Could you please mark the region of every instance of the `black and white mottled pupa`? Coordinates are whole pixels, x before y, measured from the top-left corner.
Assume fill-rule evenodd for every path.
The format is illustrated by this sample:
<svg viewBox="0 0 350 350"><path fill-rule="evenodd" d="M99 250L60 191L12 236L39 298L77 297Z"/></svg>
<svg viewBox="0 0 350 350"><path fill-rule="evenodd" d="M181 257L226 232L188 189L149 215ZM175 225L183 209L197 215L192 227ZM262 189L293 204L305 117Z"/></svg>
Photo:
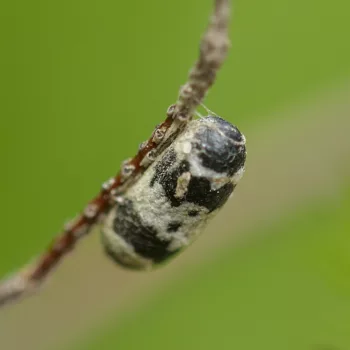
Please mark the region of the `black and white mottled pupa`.
<svg viewBox="0 0 350 350"><path fill-rule="evenodd" d="M114 260L125 267L141 269L146 269L164 261L190 244L198 235L210 218L212 218L227 201L244 172L244 167L246 156L245 138L236 127L218 116L207 116L199 119L190 121L183 132L158 156L136 183L128 189L108 215L103 228L102 236L105 249L108 255Z"/></svg>

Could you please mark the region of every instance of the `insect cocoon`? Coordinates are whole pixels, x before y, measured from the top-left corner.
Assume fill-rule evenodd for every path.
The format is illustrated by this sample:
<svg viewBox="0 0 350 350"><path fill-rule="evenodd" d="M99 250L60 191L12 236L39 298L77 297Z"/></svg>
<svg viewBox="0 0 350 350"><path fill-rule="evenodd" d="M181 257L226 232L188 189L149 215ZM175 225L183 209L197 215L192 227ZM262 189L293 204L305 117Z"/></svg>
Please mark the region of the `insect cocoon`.
<svg viewBox="0 0 350 350"><path fill-rule="evenodd" d="M102 232L102 240L107 254L116 262L126 267L140 269L146 269L164 261L186 247L194 241L210 218L212 218L227 201L243 174L246 155L245 138L236 127L218 116L207 116L189 122L185 129L153 162L141 177L119 198L117 203L107 215Z"/></svg>

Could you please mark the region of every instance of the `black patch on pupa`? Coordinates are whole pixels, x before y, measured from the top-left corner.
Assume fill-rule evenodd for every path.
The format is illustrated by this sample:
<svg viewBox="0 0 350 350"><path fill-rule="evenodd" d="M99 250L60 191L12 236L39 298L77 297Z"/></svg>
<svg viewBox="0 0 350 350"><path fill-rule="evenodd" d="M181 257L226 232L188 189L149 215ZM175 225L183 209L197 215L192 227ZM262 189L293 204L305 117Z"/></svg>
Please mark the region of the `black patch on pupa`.
<svg viewBox="0 0 350 350"><path fill-rule="evenodd" d="M169 168L174 164L175 164L177 158L174 149L170 148L165 152L165 153L159 162L156 164L155 169L155 173L153 177L150 182L150 187L154 187L153 186L156 181L159 182L159 180L165 177L169 171Z"/></svg>
<svg viewBox="0 0 350 350"><path fill-rule="evenodd" d="M222 118L215 116L210 116L199 119L199 129L195 136L193 144L198 151L198 155L201 160L203 166L219 173L223 173L232 176L244 165L246 157L246 150L244 145L235 145L235 142L243 142L244 138L243 136L237 128Z"/></svg>
<svg viewBox="0 0 350 350"><path fill-rule="evenodd" d="M189 162L185 160L181 161L177 167L169 169L169 166L174 164L176 160L176 155L173 149L169 149L155 167L155 174L150 183L151 188L156 181L162 186L166 196L173 207L177 207L185 203L192 203L207 208L210 212L219 208L225 203L235 187L232 183L228 183L216 190L212 190L210 180L203 177L191 177L188 186L187 191L182 198L175 197L178 179L184 172L188 172L190 168Z"/></svg>
<svg viewBox="0 0 350 350"><path fill-rule="evenodd" d="M171 251L167 249L169 244L169 240L162 240L157 237L157 231L155 227L144 224L139 215L135 210L132 201L125 199L123 203L119 204L118 203L116 216L113 222L113 229L115 233L123 238L127 243L131 245L138 254L145 258L151 259L157 263L166 259L177 252Z"/></svg>
<svg viewBox="0 0 350 350"><path fill-rule="evenodd" d="M166 152L161 160L156 164L155 169L155 176L151 179L150 186L153 187L155 182L157 182L162 185L164 191L167 198L171 203L172 206L177 207L181 205L184 201L185 196L182 198L176 198L175 194L177 186L177 182L180 176L184 173L189 171L190 167L188 161L183 161L176 167L169 168L176 162L176 155L175 151L171 148Z"/></svg>
<svg viewBox="0 0 350 350"><path fill-rule="evenodd" d="M208 179L200 177L192 177L189 184L188 189L186 196L186 201L207 208L211 212L223 206L226 202L236 186L230 182L216 190L212 190L210 181Z"/></svg>
<svg viewBox="0 0 350 350"><path fill-rule="evenodd" d="M182 225L182 223L177 221L172 221L174 222L170 222L167 227L167 231L168 233L177 232L178 230Z"/></svg>

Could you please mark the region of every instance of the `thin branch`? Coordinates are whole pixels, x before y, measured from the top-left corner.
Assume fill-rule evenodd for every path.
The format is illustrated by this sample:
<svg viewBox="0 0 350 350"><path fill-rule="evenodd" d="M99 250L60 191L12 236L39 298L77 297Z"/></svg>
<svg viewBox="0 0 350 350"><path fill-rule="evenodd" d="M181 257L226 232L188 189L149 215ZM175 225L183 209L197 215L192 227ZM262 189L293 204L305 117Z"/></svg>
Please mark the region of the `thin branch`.
<svg viewBox="0 0 350 350"><path fill-rule="evenodd" d="M217 0L215 3L215 8L207 30L203 37L201 42L199 58L190 72L188 82L181 88L176 106L175 115L185 118L192 118L195 110L202 102L211 85L214 83L217 73L225 59L230 46L230 42L228 34L228 29L230 10L229 0Z"/></svg>
<svg viewBox="0 0 350 350"><path fill-rule="evenodd" d="M8 278L0 282L0 307L35 291L63 258L75 245L80 239L89 233L96 224L103 220L105 214L115 205L116 198L138 179L145 170L181 131L192 118L195 110L203 100L208 90L215 80L218 71L226 56L229 46L228 32L229 10L229 0L216 0L213 14L206 32L202 38L199 58L189 74L188 82L181 88L177 102L169 107L165 121L156 128L149 139L141 145L135 157L123 163L119 173L104 184L99 194L90 202L82 213L64 228L63 232L54 241L44 254L35 261Z"/></svg>

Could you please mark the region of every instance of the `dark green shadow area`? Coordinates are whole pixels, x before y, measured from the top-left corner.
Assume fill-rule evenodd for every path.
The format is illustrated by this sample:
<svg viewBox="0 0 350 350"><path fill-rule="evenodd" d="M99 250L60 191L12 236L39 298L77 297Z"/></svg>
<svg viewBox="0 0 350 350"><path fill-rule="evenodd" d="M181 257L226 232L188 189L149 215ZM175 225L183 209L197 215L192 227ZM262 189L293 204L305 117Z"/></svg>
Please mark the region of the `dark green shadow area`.
<svg viewBox="0 0 350 350"><path fill-rule="evenodd" d="M348 349L350 345L349 320L350 308L350 236L350 224L348 215L350 207L350 193L349 189L340 196L330 199L327 203L319 204L283 219L278 224L253 234L259 237L247 242L243 242L237 247L224 249L219 257L211 264L206 263L194 274L186 274L179 284L172 284L160 295L131 315L126 315L122 324L111 321L107 328L94 336L88 336L82 345L74 348L87 350L114 349L224 349L315 350Z"/></svg>

